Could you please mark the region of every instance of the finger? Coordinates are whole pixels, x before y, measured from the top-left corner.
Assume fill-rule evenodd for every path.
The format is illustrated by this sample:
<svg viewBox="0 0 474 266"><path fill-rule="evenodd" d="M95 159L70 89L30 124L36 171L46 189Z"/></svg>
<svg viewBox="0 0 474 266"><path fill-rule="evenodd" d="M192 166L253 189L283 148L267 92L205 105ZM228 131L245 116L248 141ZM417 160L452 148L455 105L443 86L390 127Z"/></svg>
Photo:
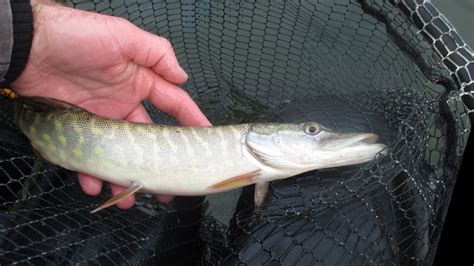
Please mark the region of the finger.
<svg viewBox="0 0 474 266"><path fill-rule="evenodd" d="M162 44L166 49L164 53L160 59L152 66L153 71L166 79L171 82L178 83L183 83L187 81L188 77L187 73L180 66L175 53L171 44L169 41L162 37L157 36Z"/></svg>
<svg viewBox="0 0 474 266"><path fill-rule="evenodd" d="M167 39L145 31L137 27L131 23L126 23L129 25L127 33L123 38L120 38L122 48L126 56L130 58L134 62L139 65L151 68L154 72L170 82L177 83L182 83L186 81L188 77L186 73L179 64L171 44ZM123 31L122 27L119 32Z"/></svg>
<svg viewBox="0 0 474 266"><path fill-rule="evenodd" d="M156 195L156 199L162 203L167 203L173 200L174 198L174 196L170 195Z"/></svg>
<svg viewBox="0 0 474 266"><path fill-rule="evenodd" d="M134 122L147 123L152 123L152 120L149 115L145 108L142 104L140 104L128 114L125 119L126 120Z"/></svg>
<svg viewBox="0 0 474 266"><path fill-rule="evenodd" d="M165 112L179 121L182 125L189 126L207 126L211 125L207 118L204 115L196 104L188 94L188 93L177 86L168 82L160 77L156 76L154 82L154 88L150 89L149 99L157 108Z"/></svg>
<svg viewBox="0 0 474 266"><path fill-rule="evenodd" d="M116 204L118 208L127 209L133 206L135 202L135 196L133 195L131 195L126 197ZM111 189L113 196L117 195L127 188L118 185L112 184L111 185Z"/></svg>
<svg viewBox="0 0 474 266"><path fill-rule="evenodd" d="M78 177L80 185L85 193L92 196L95 196L100 194L102 189L102 184L103 182L99 179L95 177L87 175L82 173L78 173Z"/></svg>

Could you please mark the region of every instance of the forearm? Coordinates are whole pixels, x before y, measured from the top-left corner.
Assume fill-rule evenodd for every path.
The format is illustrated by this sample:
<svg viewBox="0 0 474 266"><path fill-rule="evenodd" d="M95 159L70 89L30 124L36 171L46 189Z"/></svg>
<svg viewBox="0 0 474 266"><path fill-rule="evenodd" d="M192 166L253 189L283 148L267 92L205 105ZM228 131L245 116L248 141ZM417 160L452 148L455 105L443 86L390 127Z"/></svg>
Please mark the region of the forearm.
<svg viewBox="0 0 474 266"><path fill-rule="evenodd" d="M0 82L4 82L9 83L14 81L22 72L27 62L29 53L31 46L33 26L32 25L32 14L30 2L27 0L0 0Z"/></svg>

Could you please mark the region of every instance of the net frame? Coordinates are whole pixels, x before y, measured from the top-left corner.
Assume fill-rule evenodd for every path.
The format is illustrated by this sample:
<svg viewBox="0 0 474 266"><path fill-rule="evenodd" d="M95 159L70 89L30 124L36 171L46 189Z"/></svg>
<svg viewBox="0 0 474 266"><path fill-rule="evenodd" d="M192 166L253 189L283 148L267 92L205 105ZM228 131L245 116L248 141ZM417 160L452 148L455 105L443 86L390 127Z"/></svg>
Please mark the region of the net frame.
<svg viewBox="0 0 474 266"><path fill-rule="evenodd" d="M392 36L397 36L391 41L398 42L397 46L415 62L430 81L445 88L447 93L440 95L440 106L430 107L436 110L421 109L415 112L423 113L428 111L439 114L446 123L442 131L430 127L433 120L416 117L403 124L409 127L418 127L447 142L427 153L436 154L438 147L447 153L438 167L443 168L442 172L434 173L438 178L442 175L452 177L443 184L445 188L443 195L447 198L442 205L435 221L441 223L444 219L460 162L473 119L474 102L473 97L474 86L473 82L474 62L472 50L459 36L445 17L428 1L402 0L383 1L356 1L367 13L383 23ZM4 210L12 207L11 201L5 200L8 196L2 198L1 230L2 234L2 259L6 255L10 256L5 262L55 263L70 262L69 254L76 252L75 248L66 247L67 252L58 252L50 257L43 255L54 250L50 247L58 244L48 242L49 238L42 235L32 224L46 223L46 227L58 228L51 239L58 240L58 235L65 238L63 244L75 237L72 233L77 231L76 227L66 225L61 219L67 219L65 214L75 214L77 220L84 222L77 228L91 230L91 224L95 223L110 230L109 222L120 217L119 212L111 211L103 214L102 220L94 221L87 216L87 209L98 202L82 195L76 190L60 191L75 186L71 173L64 172L56 167L46 168L40 172L35 172L35 157L27 148L27 141L16 131L1 132L3 137L1 148L5 158L1 159L1 173L5 173L12 180L1 185L3 192L12 188L17 179L11 177L19 176L22 181L33 176L54 180L59 183L44 184L33 182L40 192L27 193L28 205L19 211ZM241 88L245 85L239 76L239 64L234 68L220 70L211 64L206 65L187 55L186 49L199 49L192 48L191 37L173 35L173 26L179 28L187 23L193 23L189 18L193 17L190 6L194 5L195 17L207 15L204 11L214 5L224 7L221 14L219 8L215 8L215 24L232 21L236 9L233 2L203 2L182 1L178 4L161 2L131 2L130 6L121 1L100 1L90 2L75 1L76 8L88 9L88 4L92 3L95 10L106 14L127 15L130 21L140 17L142 27L152 31L159 29L172 40L179 59L187 67L202 68L203 73L219 73L206 78L196 76L184 87L196 98L209 105L205 111L223 123L251 119L244 114L230 114L224 110L230 106L246 112L250 107L232 100L224 101L224 108L209 103L207 95L234 94L247 100L255 95L235 92L233 88ZM168 260L171 256L161 255L171 250L171 254L178 255L190 250L197 250L196 246L206 247L206 245L212 246L205 232L216 232L205 230L208 223L195 218L200 214L202 198L179 201L172 206L153 207L149 201L138 207L139 211L151 214L150 218L146 216L140 222L132 223L134 226L163 227L157 234L161 236L155 242L155 247L142 244L153 239L153 235L147 235L143 232L130 233L132 227L127 220L121 221L120 226L107 232L119 241L128 243L121 246L104 239L103 246L109 248L109 252L103 251L102 255L91 256L87 253L71 258L77 262L114 263L118 264L123 260L130 260L130 256L136 259L131 262L141 263L155 260L170 263L182 263L183 261ZM432 235L431 246L415 258L402 258L398 262L413 262L418 264L431 263L442 226L441 224ZM238 249L236 242L243 240L234 238L227 241L224 250L232 250L231 254L227 255L226 262L246 259L247 251L255 252L250 243L243 241L246 245ZM253 224L263 218L267 227L270 223L272 214L279 214L280 210L274 213L270 210L257 215L253 213L241 219L240 228L252 232L252 227L248 227L248 221ZM385 97L399 97L400 102L407 102L413 106L430 98L408 90L402 93L411 97L401 97L396 94L386 94ZM25 239L30 239L30 245L20 248L17 242L10 242L11 232L22 227L28 227L30 236L19 230L15 232ZM367 251L362 253L365 259L359 262L378 262L377 258L394 258L389 248L378 255ZM231 47L221 47L217 46L201 53L220 51L217 56L209 55L210 60L227 60L226 54L232 51ZM82 240L78 238L72 242L76 246L96 251L98 242L94 243L97 238ZM188 221L185 225L160 223L151 218L157 215L172 215L171 220ZM278 109L284 100L285 92L279 89L281 97L264 103L273 110ZM181 23L171 23L165 19L160 20L161 12L166 12L171 16L177 16L176 9L181 15ZM203 262L213 264L221 262L212 256L223 251L210 248ZM25 214L34 210L47 211L43 218L29 220L34 213ZM162 244L160 238L165 238L166 233L180 235L176 240ZM320 199L319 204L334 205L334 196L328 195ZM2 111L2 123L10 123L11 128L14 128L7 115L10 110L5 107ZM419 40L418 46L404 46L402 42L410 38ZM47 208L38 210L36 206L41 206L45 192L49 193ZM263 247L259 254L269 253L271 258L279 258L272 249ZM294 84L300 87L299 81L313 78L300 73ZM352 100L351 95L341 98L355 106L365 105ZM194 90L201 81L211 89L204 91ZM422 144L426 142L410 140L399 144L402 148L414 143ZM408 21L419 30L412 32L403 28ZM439 62L436 62L424 49L435 52L439 57ZM403 117L403 107L395 106L395 114ZM266 239L254 239L253 245L262 246ZM238 211L236 220L245 215L247 207ZM332 62L334 69L345 60L339 58ZM388 4L398 8L397 10L383 10L383 6ZM342 3L348 1L320 1L321 4ZM266 69L256 76L264 79L268 74ZM231 32L225 33L226 28L222 27L222 37L232 36ZM288 208L292 213L297 213L298 206L293 205ZM61 223L54 222L54 227L46 222L52 217ZM374 102L380 100L369 93L366 97ZM219 14L230 16L227 21L219 19ZM208 227L221 232L223 228L214 225ZM191 229L185 233L193 237L186 238L182 227ZM236 51L243 52L245 47L234 47ZM13 203L25 203L21 198L17 198ZM431 66L441 65L446 72ZM422 158L423 155L412 154L412 158ZM200 255L195 253L192 257L197 261ZM247 263L257 262L253 256ZM316 258L318 262L327 263L324 259ZM216 87L223 87L221 92L216 92ZM250 47L254 52L258 55L258 49ZM26 187L25 183L18 183L19 187ZM305 262L306 257L302 256L300 263ZM7 242L15 248L8 249ZM57 246L58 250L64 249L64 246ZM367 167L372 174L377 172ZM181 249L187 242L189 247ZM394 155L393 161L400 160ZM234 53L234 59L238 58L238 54ZM267 83L261 83L249 85L263 85ZM224 258L220 253L216 258ZM236 72L235 76L231 76L232 71ZM34 238L35 231L39 238ZM156 4L157 8L149 8ZM211 34L219 34L218 30ZM201 243L196 239L204 239ZM338 181L334 186L341 185ZM35 203L35 198L41 202ZM290 221L295 216L289 216ZM200 231L201 237L196 237ZM210 111L217 108L217 112ZM128 233L129 237L122 236ZM308 96L303 94L300 98ZM191 220L188 216L195 217ZM344 262L340 259L337 263ZM138 211L134 215L140 215Z"/></svg>

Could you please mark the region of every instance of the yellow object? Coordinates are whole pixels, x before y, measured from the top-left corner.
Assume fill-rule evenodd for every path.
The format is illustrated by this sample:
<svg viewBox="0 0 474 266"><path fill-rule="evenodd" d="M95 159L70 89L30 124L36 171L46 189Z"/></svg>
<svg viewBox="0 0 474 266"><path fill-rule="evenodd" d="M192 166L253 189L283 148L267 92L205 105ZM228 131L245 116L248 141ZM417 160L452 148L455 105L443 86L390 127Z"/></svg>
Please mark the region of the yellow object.
<svg viewBox="0 0 474 266"><path fill-rule="evenodd" d="M5 97L9 99L15 99L17 98L17 94L10 88L6 87L5 87L1 88L1 90L0 94L1 94Z"/></svg>

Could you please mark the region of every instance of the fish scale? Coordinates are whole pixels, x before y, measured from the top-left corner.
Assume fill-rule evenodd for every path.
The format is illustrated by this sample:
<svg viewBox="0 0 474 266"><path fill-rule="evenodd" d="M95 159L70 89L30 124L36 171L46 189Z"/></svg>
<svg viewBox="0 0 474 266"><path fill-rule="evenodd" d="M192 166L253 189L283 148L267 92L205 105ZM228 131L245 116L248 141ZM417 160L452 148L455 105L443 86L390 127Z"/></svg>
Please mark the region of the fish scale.
<svg viewBox="0 0 474 266"><path fill-rule="evenodd" d="M377 135L370 133L340 133L332 131L314 122L295 124L263 123L228 125L212 127L185 127L138 123L101 117L75 106L52 99L20 97L15 106L15 121L24 134L29 138L34 149L47 161L70 170L88 174L128 188L94 211L113 205L124 197L139 190L162 194L179 195L205 195L256 183L256 204L261 204L266 194L267 182L292 176L310 170L362 163L374 159L377 154L385 149L385 145L376 143Z"/></svg>
<svg viewBox="0 0 474 266"><path fill-rule="evenodd" d="M19 126L31 141L33 146L44 159L70 170L83 172L123 186L130 186L134 181L144 184L143 190L178 195L200 195L209 193L208 188L224 179L254 171L259 169L243 157L240 148L240 139L236 137L229 126L208 128L189 128L142 124L102 118L86 112L78 112L67 110L53 110L49 112L33 112L24 107L18 116ZM207 147L210 149L211 157L217 158L222 152L221 144L225 142L231 144L224 148L229 156L222 158L230 167L223 169L221 160L210 160L203 156L206 152L204 142L208 143ZM235 126L242 134L250 125ZM37 137L45 134L49 136L49 142ZM58 150L50 149L49 143L56 145ZM33 127L36 134L31 134L27 127ZM66 138L66 146L60 142L61 137ZM61 124L63 129L56 129L55 123ZM60 153L65 153L66 159L56 155ZM193 137L193 131L199 135L200 139ZM102 154L95 152L98 148L104 150ZM196 145L191 146L191 142L183 139L192 140ZM85 139L84 143L79 142L80 137ZM149 138L152 134L154 139ZM155 144L157 149L152 148Z"/></svg>

